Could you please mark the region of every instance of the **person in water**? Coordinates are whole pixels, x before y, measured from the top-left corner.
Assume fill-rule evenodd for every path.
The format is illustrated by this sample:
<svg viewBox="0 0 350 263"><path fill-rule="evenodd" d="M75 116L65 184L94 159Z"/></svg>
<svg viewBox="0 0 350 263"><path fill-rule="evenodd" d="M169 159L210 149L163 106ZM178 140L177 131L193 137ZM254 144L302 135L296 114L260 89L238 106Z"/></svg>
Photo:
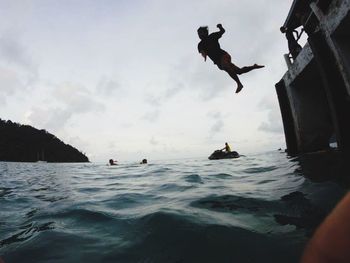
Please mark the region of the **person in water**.
<svg viewBox="0 0 350 263"><path fill-rule="evenodd" d="M225 147L219 150L227 152L231 152L231 149L228 143L226 141L225 143Z"/></svg>
<svg viewBox="0 0 350 263"><path fill-rule="evenodd" d="M114 159L109 159L109 164L112 165L117 165L117 161L113 160Z"/></svg>
<svg viewBox="0 0 350 263"><path fill-rule="evenodd" d="M225 32L225 30L221 24L218 24L219 31L209 34L207 26L203 27L199 27L197 31L198 35L201 40L198 45L198 50L204 58L205 62L207 57L207 56L217 65L219 69L227 72L232 79L236 81L237 85L236 93L238 93L243 89L243 85L237 75L241 75L255 69L263 68L265 66L261 65L255 64L251 66L246 66L241 68L232 63L230 54L220 48L219 40Z"/></svg>
<svg viewBox="0 0 350 263"><path fill-rule="evenodd" d="M141 164L147 164L147 159L143 159L140 163Z"/></svg>

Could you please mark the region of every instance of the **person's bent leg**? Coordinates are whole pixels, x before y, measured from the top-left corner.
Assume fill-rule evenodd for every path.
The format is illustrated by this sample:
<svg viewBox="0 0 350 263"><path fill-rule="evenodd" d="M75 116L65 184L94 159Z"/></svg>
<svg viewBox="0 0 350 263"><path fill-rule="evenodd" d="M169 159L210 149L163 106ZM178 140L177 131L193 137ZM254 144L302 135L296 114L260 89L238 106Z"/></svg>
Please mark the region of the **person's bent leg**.
<svg viewBox="0 0 350 263"><path fill-rule="evenodd" d="M238 67L234 65L231 61L231 58L229 54L225 54L221 59L221 64L219 68L222 70L226 71L229 75L237 84L236 94L237 93L239 93L243 88L243 84L241 83L239 78L238 78L236 70Z"/></svg>
<svg viewBox="0 0 350 263"><path fill-rule="evenodd" d="M235 93L239 93L243 88L243 84L240 81L240 80L237 75L235 71L231 68L228 68L223 70L226 71L229 75L237 84L237 88Z"/></svg>

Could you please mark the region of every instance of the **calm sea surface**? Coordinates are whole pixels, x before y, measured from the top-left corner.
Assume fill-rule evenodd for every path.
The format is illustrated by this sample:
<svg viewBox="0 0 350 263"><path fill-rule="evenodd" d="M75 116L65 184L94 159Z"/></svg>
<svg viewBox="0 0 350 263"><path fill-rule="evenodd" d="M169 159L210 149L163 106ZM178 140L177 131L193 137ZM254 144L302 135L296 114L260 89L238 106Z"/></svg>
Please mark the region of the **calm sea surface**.
<svg viewBox="0 0 350 263"><path fill-rule="evenodd" d="M304 160L287 157L284 153L276 151L229 160L210 161L205 159L191 159L171 161L152 161L147 165L128 163L115 166L93 163L83 164L17 163L0 162L0 256L6 263L21 262L85 262L270 262L298 262L305 244L314 230L344 194L348 188L342 180L334 181L327 180L328 176L337 177L339 172L333 162L328 163L318 157ZM316 180L309 178L324 178Z"/></svg>

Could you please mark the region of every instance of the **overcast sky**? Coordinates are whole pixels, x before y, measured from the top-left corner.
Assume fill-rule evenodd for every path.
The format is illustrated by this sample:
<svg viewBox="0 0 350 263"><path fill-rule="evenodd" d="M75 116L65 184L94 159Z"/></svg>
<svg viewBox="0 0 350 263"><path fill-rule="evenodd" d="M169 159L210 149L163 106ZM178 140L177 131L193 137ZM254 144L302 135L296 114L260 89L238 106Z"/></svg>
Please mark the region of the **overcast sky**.
<svg viewBox="0 0 350 263"><path fill-rule="evenodd" d="M106 161L111 157L120 161L148 159L169 159L187 157L206 157L215 149L224 147L224 142L228 141L232 148L243 154L272 150L285 146L281 117L274 85L280 80L286 70L283 54L287 52L287 42L279 30L287 15L292 1L266 0L98 0L0 0L0 118L46 130L85 153L91 161ZM204 61L197 51L198 38L196 30L200 26L208 25L210 32L217 31L216 23L222 23L226 31L220 41L221 47L230 53L235 64L242 66L258 63L267 67L240 76L245 88L238 94L234 93L236 85L226 72L218 70L211 60Z"/></svg>

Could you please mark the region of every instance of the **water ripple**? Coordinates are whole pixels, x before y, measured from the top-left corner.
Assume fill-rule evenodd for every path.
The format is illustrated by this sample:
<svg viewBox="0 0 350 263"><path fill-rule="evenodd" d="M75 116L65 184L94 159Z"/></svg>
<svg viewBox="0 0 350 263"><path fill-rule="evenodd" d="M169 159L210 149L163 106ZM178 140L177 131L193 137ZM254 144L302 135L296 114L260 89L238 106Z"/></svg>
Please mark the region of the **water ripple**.
<svg viewBox="0 0 350 263"><path fill-rule="evenodd" d="M322 177L328 172L333 179L315 182L308 178L317 177L318 169L312 169L317 160L307 163L310 158L301 161L297 158L290 158L276 151L262 154L250 155L234 160L209 161L205 158L164 161L156 161L147 165L128 163L112 167L105 164L66 164L0 163L0 254L6 263L17 262L35 263L40 262L196 262L225 262L297 262L310 234L347 190L344 184L339 184L334 181L336 169L322 171ZM309 177L304 177L305 167Z"/></svg>

